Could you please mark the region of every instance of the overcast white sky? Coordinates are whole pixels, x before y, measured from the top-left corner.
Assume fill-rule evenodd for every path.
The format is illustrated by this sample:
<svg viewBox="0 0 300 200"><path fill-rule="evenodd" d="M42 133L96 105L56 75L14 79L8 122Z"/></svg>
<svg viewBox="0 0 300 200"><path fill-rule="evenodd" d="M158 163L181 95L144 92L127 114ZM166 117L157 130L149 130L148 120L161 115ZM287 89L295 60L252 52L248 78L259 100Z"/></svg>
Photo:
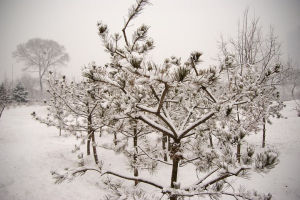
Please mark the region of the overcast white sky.
<svg viewBox="0 0 300 200"><path fill-rule="evenodd" d="M147 7L141 16L134 21L134 26L143 23L151 26L150 35L154 40L156 47L152 55L154 60L160 62L166 57L174 55L186 58L191 51L200 49L204 54L204 65L210 63L217 53L217 41L222 33L225 36L232 36L236 33L238 21L246 7L250 7L250 14L258 16L266 32L271 24L283 45L283 54L291 56L300 63L300 0L152 0L152 5ZM65 47L71 58L69 63L62 71L70 77L79 77L81 67L94 60L98 64L104 64L110 60L104 51L97 33L96 21L101 20L107 24L112 32L120 32L129 6L136 0L0 0L0 82L6 77L11 80L11 69L13 64L15 77L20 76L23 63L17 63L12 57L12 53L18 44L23 43L32 38L38 37L44 39L53 39Z"/></svg>

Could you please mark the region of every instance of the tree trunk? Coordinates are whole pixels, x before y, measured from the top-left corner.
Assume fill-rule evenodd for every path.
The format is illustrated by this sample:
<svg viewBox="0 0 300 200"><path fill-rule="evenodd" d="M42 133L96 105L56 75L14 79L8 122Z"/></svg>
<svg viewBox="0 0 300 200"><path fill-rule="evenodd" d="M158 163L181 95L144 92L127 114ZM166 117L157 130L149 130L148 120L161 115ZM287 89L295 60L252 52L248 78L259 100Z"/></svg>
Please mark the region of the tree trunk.
<svg viewBox="0 0 300 200"><path fill-rule="evenodd" d="M61 126L59 129L59 136L61 136Z"/></svg>
<svg viewBox="0 0 300 200"><path fill-rule="evenodd" d="M171 180L171 188L175 188L175 186L174 182L177 182L177 178L178 172L179 163L180 159L175 156L173 159L172 169ZM177 200L177 196L172 196L171 195L170 200Z"/></svg>
<svg viewBox="0 0 300 200"><path fill-rule="evenodd" d="M41 94L42 94L43 90L42 80L41 77L39 81Z"/></svg>
<svg viewBox="0 0 300 200"><path fill-rule="evenodd" d="M88 132L87 146L87 155L90 155L90 145L91 137L89 133Z"/></svg>
<svg viewBox="0 0 300 200"><path fill-rule="evenodd" d="M118 142L117 141L117 134L118 133L114 132L114 145L116 146Z"/></svg>
<svg viewBox="0 0 300 200"><path fill-rule="evenodd" d="M179 162L181 158L177 154L180 148L180 141L175 141L173 145L172 143L171 153L170 151L170 156L172 160L172 167L171 182L170 184L172 189L173 188L179 189L177 184L174 183L177 182L178 170L179 166ZM177 196L172 196L171 195L170 200L177 200Z"/></svg>
<svg viewBox="0 0 300 200"><path fill-rule="evenodd" d="M92 122L92 117L90 114L87 119L88 123L87 129L88 127L87 135L88 133L87 144L87 155L90 155L90 150L92 135L92 130L91 126ZM87 111L88 111L89 114L89 107Z"/></svg>
<svg viewBox="0 0 300 200"><path fill-rule="evenodd" d="M213 144L212 137L211 133L209 133L209 140L211 148L214 148Z"/></svg>
<svg viewBox="0 0 300 200"><path fill-rule="evenodd" d="M42 77L42 71L41 73L42 70L40 65L39 68L39 77L40 91L42 96L43 90Z"/></svg>
<svg viewBox="0 0 300 200"><path fill-rule="evenodd" d="M166 144L168 140L167 136L165 135L163 135L162 140L162 146L164 153L164 161L165 161L169 160L167 158L166 148Z"/></svg>
<svg viewBox="0 0 300 200"><path fill-rule="evenodd" d="M134 130L134 135L133 139L134 151L133 157L134 163L134 176L137 177L139 173L138 174L138 170L136 166L137 162L138 152L138 140L137 131L135 127ZM139 183L137 182L139 181L135 180L135 186Z"/></svg>
<svg viewBox="0 0 300 200"><path fill-rule="evenodd" d="M263 120L263 135L262 144L262 148L266 147L265 146L266 132L266 121L264 117Z"/></svg>
<svg viewBox="0 0 300 200"><path fill-rule="evenodd" d="M237 155L236 155L238 163L240 163L241 151L241 144L242 143L238 142L237 147Z"/></svg>
<svg viewBox="0 0 300 200"><path fill-rule="evenodd" d="M179 163L179 159L176 157L174 157L173 160L172 168L171 183L171 188L174 188L174 182L177 182L177 178Z"/></svg>
<svg viewBox="0 0 300 200"><path fill-rule="evenodd" d="M170 138L171 140L170 136L167 136L168 140L168 151L172 150L171 149L171 145Z"/></svg>
<svg viewBox="0 0 300 200"><path fill-rule="evenodd" d="M93 154L95 163L96 163L97 166L99 163L97 152L95 139L94 130L91 134L92 144Z"/></svg>
<svg viewBox="0 0 300 200"><path fill-rule="evenodd" d="M238 163L240 163L241 151L241 141L238 141L237 148L237 154L236 155ZM238 124L240 124L239 109L238 104L237 106L237 120ZM242 139L241 137L240 139Z"/></svg>

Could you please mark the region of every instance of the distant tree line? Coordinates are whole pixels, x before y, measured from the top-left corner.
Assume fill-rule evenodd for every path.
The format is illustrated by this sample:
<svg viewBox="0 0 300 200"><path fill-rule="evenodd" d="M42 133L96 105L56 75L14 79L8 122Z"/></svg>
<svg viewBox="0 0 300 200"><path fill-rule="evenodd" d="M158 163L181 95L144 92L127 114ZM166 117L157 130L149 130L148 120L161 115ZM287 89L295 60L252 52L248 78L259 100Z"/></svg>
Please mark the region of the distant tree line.
<svg viewBox="0 0 300 200"><path fill-rule="evenodd" d="M10 85L5 82L2 82L0 86L0 117L1 117L4 110L7 106L14 104L21 104L26 103L29 101L28 96L28 92L27 90L22 83L23 82L18 82L15 87L11 89Z"/></svg>

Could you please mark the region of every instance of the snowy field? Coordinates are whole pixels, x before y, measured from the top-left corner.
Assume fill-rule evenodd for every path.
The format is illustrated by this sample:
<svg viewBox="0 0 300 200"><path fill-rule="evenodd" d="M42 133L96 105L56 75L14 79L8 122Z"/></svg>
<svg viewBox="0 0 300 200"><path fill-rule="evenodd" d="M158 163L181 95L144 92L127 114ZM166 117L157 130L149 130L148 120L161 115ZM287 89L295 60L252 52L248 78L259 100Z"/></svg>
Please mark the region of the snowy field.
<svg viewBox="0 0 300 200"><path fill-rule="evenodd" d="M105 194L100 185L100 178L98 174L90 172L83 176L77 178L70 183L66 182L58 185L54 183L50 173L51 170L61 169L68 167L76 166L76 156L70 152L74 145L78 143L73 136L70 137L58 136L58 130L54 128L49 128L32 119L30 115L33 111L40 113L45 112L45 107L39 106L22 106L5 110L0 120L0 200L80 200L84 199L93 200L99 200ZM294 102L287 102L286 107L282 112L287 119L274 119L273 124L267 126L267 146L275 146L280 152L280 163L270 173L263 175L253 173L250 180L245 180L238 182L244 185L262 192L273 194L273 199L277 199L296 200L300 199L300 177L299 173L300 167L300 117L297 117ZM99 155L100 159L110 163L113 170L118 170L126 168L126 162L120 155L116 155L112 152L107 150L99 150ZM159 173L154 175L154 180L166 185L169 181L170 170L165 168ZM179 172L179 179L183 184L195 180L194 173L190 173L191 169L186 172ZM261 134L251 136L250 142L254 144L261 145ZM149 173L142 173L142 176L149 176Z"/></svg>

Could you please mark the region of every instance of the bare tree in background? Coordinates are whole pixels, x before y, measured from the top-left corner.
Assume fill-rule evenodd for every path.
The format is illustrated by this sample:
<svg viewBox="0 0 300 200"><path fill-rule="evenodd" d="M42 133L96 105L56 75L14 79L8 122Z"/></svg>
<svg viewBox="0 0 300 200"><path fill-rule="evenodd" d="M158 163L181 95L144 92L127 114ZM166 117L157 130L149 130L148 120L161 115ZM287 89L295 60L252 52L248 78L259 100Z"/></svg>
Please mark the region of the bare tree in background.
<svg viewBox="0 0 300 200"><path fill-rule="evenodd" d="M291 86L291 95L296 105L295 109L296 109L298 117L300 117L300 104L298 98L299 100L299 95L300 77L300 70L295 63L290 62L291 68L292 69L290 73L289 79L287 84L290 84Z"/></svg>
<svg viewBox="0 0 300 200"><path fill-rule="evenodd" d="M17 49L13 52L13 56L19 61L25 62L26 66L23 70L27 70L31 68L32 69L37 70L39 77L39 81L41 93L43 92L43 85L42 81L45 74L50 67L61 65L65 65L69 59L69 55L65 52L65 48L63 46L52 40L47 40L36 38L28 40L25 44L18 44Z"/></svg>
<svg viewBox="0 0 300 200"><path fill-rule="evenodd" d="M268 76L275 69L277 72L275 76L266 83L270 85L275 89L283 83L283 80L287 78L289 69L289 65L282 62L281 55L281 46L276 36L272 27L270 27L269 32L265 35L259 22L259 18L254 17L250 20L249 11L247 8L244 12L242 20L238 25L237 36L226 41L222 38L220 45L221 55L221 59L224 57L228 58L229 57L235 60L239 64L241 76L245 74L245 70L246 66L250 66L258 73L259 77ZM266 127L266 122L270 122L269 118L272 116L280 117L279 111L284 108L279 95L272 96L270 95L268 99L264 99L261 103L264 108L261 112L256 114L262 115L263 138L262 147L265 147ZM239 142L237 152L241 151ZM236 87L234 86L229 86L230 87Z"/></svg>

